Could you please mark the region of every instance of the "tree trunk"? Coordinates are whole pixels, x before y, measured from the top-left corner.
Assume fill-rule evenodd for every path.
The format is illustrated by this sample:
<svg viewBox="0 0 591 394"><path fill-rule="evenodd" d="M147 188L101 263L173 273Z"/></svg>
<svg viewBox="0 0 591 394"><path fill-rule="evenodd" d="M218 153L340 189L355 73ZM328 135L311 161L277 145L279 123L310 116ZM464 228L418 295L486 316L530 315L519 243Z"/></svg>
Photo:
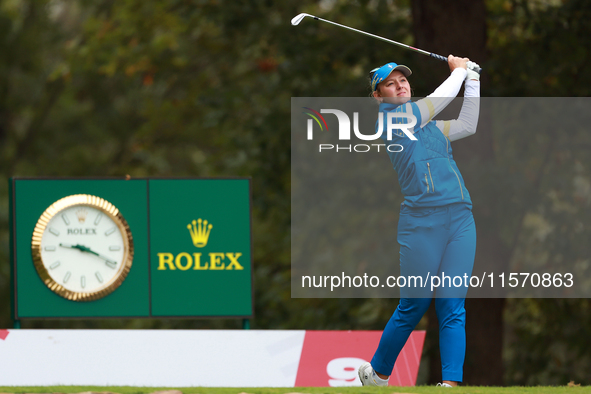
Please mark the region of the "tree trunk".
<svg viewBox="0 0 591 394"><path fill-rule="evenodd" d="M486 13L484 0L412 0L413 27L416 47L445 56L452 54L456 56L468 57L482 66L487 57L486 48ZM503 299L466 299L467 319L466 327L467 345L466 359L464 367L464 383L471 385L503 385L502 347L503 343ZM506 265L509 254L499 237L494 218L495 209L491 209L489 197L477 198L472 194L474 206L473 210L477 228L477 246L475 266L476 273L480 267L501 267ZM486 114L482 113L477 135L454 143L454 156L460 167L472 166L489 167L494 163L493 139L487 128ZM427 353L430 359L429 385L441 381L441 367L438 345L438 325L433 303L428 313ZM438 67L437 61L425 58L417 60L413 67L421 85L425 83L429 93L443 81L449 73L448 67ZM463 173L468 190L477 190L478 182L487 182L467 173Z"/></svg>

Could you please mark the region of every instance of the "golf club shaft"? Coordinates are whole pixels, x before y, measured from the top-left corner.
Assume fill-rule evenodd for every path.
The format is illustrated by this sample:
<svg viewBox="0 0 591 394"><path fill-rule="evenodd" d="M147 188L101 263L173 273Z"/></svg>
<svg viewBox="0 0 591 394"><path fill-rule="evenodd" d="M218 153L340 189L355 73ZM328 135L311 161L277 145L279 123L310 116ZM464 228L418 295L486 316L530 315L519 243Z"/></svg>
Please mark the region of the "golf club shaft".
<svg viewBox="0 0 591 394"><path fill-rule="evenodd" d="M343 28L375 38L388 43L392 44L414 51L434 58L443 61L447 62L448 60L446 57L430 52L423 50L401 43L379 36L363 31L350 27L311 15L307 14L304 16L309 16L316 20L324 22ZM482 69L478 68L473 70L481 74Z"/></svg>
<svg viewBox="0 0 591 394"><path fill-rule="evenodd" d="M324 19L314 16L313 18L317 20L332 24L333 25L363 34L392 44L405 48L416 51L425 55L431 56L432 54L426 51L412 47L408 45L401 43L379 36L363 31L350 27L340 24ZM442 61L443 60L447 61L447 59L441 56L435 55L440 57Z"/></svg>

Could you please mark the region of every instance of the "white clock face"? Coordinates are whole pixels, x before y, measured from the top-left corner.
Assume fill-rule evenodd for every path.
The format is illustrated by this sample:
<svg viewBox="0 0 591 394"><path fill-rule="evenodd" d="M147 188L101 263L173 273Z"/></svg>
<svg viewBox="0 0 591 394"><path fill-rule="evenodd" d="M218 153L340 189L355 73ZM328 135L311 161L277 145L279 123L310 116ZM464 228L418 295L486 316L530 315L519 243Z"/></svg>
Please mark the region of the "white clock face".
<svg viewBox="0 0 591 394"><path fill-rule="evenodd" d="M78 293L97 292L110 286L121 274L125 265L126 253L126 246L123 231L109 215L99 209L86 205L74 205L60 211L51 218L42 234L40 249L42 263L51 279L67 290Z"/></svg>

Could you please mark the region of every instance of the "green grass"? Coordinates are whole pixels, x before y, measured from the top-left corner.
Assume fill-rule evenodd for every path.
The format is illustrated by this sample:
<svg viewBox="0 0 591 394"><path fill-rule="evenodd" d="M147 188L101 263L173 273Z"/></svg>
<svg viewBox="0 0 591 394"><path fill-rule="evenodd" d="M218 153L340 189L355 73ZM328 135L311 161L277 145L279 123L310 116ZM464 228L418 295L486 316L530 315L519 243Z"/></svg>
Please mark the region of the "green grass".
<svg viewBox="0 0 591 394"><path fill-rule="evenodd" d="M591 393L591 386L582 386L576 387L558 386L550 387L546 386L526 387L488 387L466 386L450 389L430 386L373 388L363 387L322 388L318 387L304 388L203 388L199 387L175 388L131 387L132 386L114 387L76 386L38 386L34 387L0 387L0 393L70 393L93 392L111 392L123 394L148 394L156 391L169 390L179 390L184 394L236 394L240 393L257 394L285 394L289 393L316 394L324 393L331 394L364 394L368 393L391 394L402 393L435 394L447 393L448 390L454 394L545 394L572 394Z"/></svg>

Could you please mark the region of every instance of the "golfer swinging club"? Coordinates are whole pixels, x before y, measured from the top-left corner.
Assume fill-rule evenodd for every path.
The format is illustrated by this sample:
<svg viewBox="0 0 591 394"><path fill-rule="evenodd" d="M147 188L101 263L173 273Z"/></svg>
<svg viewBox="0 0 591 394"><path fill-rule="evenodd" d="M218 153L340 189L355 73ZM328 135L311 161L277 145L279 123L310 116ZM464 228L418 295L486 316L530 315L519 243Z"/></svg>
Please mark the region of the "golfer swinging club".
<svg viewBox="0 0 591 394"><path fill-rule="evenodd" d="M470 196L452 154L451 142L474 134L478 123L480 86L479 74L470 69L479 66L466 59L450 55L448 59L451 75L429 97L411 103L411 88L407 79L412 71L406 66L389 63L372 71L370 75L373 95L380 103L379 111L385 126L388 114L394 112L396 123L411 123L405 114L412 114L418 122L409 130L417 140L412 140L399 130L395 130L391 140L387 140L387 133L381 133L387 144L401 144L404 150L388 153L405 197L401 207L397 239L400 246L400 267L402 276L421 276L424 281L429 276L471 276L476 248L476 234ZM369 386L386 386L398 356L411 333L429 307L433 296L430 286L424 287L401 287L401 298L398 306L385 328L371 363L364 363L358 371L362 384ZM442 381L438 386L451 387L462 381L466 346L464 304L467 288L448 286L437 287L435 303L439 326ZM431 120L456 97L465 80L465 97L458 119L447 121Z"/></svg>

